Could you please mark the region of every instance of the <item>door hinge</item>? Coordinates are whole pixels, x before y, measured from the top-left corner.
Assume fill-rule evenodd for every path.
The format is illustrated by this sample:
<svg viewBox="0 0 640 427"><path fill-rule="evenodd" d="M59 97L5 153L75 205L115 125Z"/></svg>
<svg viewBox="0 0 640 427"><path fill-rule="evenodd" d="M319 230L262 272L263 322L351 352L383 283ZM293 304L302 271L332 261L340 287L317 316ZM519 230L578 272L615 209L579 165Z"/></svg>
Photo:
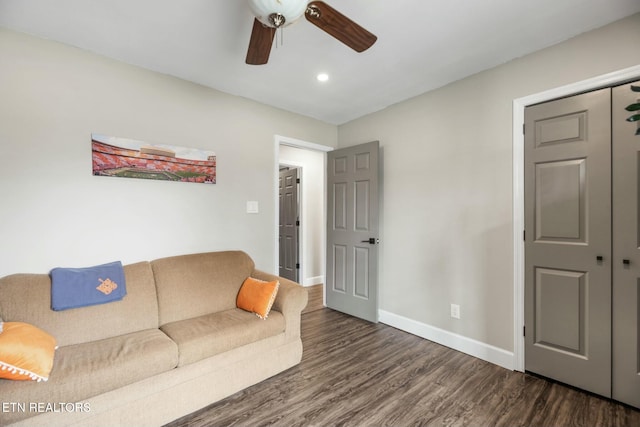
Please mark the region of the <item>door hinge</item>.
<svg viewBox="0 0 640 427"><path fill-rule="evenodd" d="M300 264L298 263L297 262L295 268L298 269L300 269Z"/></svg>
<svg viewBox="0 0 640 427"><path fill-rule="evenodd" d="M526 129L526 125L523 123L522 127L522 131L523 135L526 134L525 129Z"/></svg>
<svg viewBox="0 0 640 427"><path fill-rule="evenodd" d="M300 181L300 178L297 178L296 180L296 184L297 182L299 185Z"/></svg>
<svg viewBox="0 0 640 427"><path fill-rule="evenodd" d="M526 241L526 230L523 230L523 241Z"/></svg>
<svg viewBox="0 0 640 427"><path fill-rule="evenodd" d="M299 226L300 226L300 221L298 220L296 220L296 224L294 225Z"/></svg>
<svg viewBox="0 0 640 427"><path fill-rule="evenodd" d="M526 326L523 326L523 336L526 336Z"/></svg>

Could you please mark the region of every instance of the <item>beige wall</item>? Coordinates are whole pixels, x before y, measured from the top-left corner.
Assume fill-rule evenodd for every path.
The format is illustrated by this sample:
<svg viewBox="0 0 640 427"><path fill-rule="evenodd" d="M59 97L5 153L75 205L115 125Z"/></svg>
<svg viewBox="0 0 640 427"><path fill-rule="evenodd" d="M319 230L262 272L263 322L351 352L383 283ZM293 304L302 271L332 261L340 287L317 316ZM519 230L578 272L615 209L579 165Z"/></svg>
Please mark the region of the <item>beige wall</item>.
<svg viewBox="0 0 640 427"><path fill-rule="evenodd" d="M381 141L384 163L384 201L380 275L380 310L513 352L513 250L512 189L512 103L515 99L621 69L640 64L640 14L626 19L398 104L339 127L339 147L375 140ZM450 318L450 303L460 304L461 320Z"/></svg>
<svg viewBox="0 0 640 427"><path fill-rule="evenodd" d="M46 272L57 266L81 267L116 260L131 262L176 254L233 248L247 251L261 268L273 270L275 223L275 164L274 135L278 134L331 146L336 146L337 130L335 126L98 56L78 49L6 30L0 30L0 276L17 272ZM214 185L178 183L92 176L90 140L93 132L145 141L214 150L218 160L218 183ZM246 215L246 203L250 199L260 203L260 214Z"/></svg>
<svg viewBox="0 0 640 427"><path fill-rule="evenodd" d="M16 272L44 272L56 266L84 266L117 259L128 262L187 252L236 248L248 251L261 268L273 270L275 225L275 179L274 134L335 147L380 140L384 159L380 297L382 310L512 352L513 348L512 133L512 100L640 63L640 14L613 24L337 127L55 43L0 29L0 276ZM218 157L218 184L213 186L91 176L90 133L94 133L215 150ZM248 199L261 203L258 216L244 213ZM461 304L461 320L449 318L449 303Z"/></svg>

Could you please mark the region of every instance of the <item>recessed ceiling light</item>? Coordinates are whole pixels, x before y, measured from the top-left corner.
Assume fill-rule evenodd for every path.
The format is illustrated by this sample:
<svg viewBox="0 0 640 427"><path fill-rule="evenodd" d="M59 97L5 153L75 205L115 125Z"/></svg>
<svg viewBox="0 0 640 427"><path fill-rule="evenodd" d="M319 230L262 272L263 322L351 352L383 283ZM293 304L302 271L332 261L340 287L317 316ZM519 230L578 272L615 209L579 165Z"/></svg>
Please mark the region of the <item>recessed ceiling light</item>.
<svg viewBox="0 0 640 427"><path fill-rule="evenodd" d="M325 82L329 80L329 75L325 73L321 73L317 75L317 80L321 82Z"/></svg>

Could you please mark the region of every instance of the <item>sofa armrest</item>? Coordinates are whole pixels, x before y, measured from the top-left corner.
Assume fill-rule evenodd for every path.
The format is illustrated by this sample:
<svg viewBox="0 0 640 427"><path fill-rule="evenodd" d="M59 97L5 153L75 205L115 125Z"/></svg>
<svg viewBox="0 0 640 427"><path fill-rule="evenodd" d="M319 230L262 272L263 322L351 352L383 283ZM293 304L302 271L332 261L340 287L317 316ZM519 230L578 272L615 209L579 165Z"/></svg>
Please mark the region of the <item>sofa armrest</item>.
<svg viewBox="0 0 640 427"><path fill-rule="evenodd" d="M287 338L300 338L300 322L301 311L306 307L308 300L308 292L304 287L294 281L258 270L254 270L252 277L262 280L269 281L278 280L280 284L278 292L272 308L273 309L282 313L285 318L285 331Z"/></svg>

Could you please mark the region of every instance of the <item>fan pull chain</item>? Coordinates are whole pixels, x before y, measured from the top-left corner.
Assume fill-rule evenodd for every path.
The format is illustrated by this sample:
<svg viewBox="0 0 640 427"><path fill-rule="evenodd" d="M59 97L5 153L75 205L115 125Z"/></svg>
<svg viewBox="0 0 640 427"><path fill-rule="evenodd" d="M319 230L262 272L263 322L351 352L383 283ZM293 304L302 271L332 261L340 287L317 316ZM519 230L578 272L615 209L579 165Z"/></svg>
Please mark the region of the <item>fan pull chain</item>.
<svg viewBox="0 0 640 427"><path fill-rule="evenodd" d="M279 31L279 42L280 46L283 46L283 42L284 38L283 36L284 28L283 26L276 29L276 49L278 46L278 38L277 36Z"/></svg>

